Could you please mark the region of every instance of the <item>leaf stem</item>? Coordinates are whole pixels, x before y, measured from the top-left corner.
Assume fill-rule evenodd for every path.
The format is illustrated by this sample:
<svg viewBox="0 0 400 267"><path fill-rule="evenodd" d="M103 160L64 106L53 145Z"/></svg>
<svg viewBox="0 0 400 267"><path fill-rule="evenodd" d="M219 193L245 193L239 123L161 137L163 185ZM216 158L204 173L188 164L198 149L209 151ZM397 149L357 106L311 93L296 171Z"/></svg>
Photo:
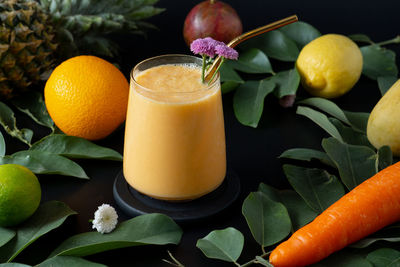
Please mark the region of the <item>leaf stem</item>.
<svg viewBox="0 0 400 267"><path fill-rule="evenodd" d="M257 263L257 259L255 258L241 265L238 266L242 267L246 267L251 265L255 263ZM272 252L271 251L267 252L266 252L259 256L262 257L262 258L266 256L267 256ZM264 251L264 248L263 249Z"/></svg>
<svg viewBox="0 0 400 267"><path fill-rule="evenodd" d="M168 261L170 260L163 259L161 260L171 265L178 267L186 267L176 259L168 249L167 251L170 257L173 261L174 262Z"/></svg>
<svg viewBox="0 0 400 267"><path fill-rule="evenodd" d="M382 46L392 44L396 44L400 43L400 35L396 36L395 38L388 40L377 43L376 44L380 46Z"/></svg>

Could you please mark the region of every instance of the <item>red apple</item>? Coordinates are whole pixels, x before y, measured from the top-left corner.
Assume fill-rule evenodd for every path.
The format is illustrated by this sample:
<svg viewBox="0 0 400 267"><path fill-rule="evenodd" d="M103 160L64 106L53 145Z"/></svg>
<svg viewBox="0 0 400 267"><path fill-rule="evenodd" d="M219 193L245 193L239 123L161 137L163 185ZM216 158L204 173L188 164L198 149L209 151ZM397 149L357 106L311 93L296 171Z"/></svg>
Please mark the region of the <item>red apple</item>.
<svg viewBox="0 0 400 267"><path fill-rule="evenodd" d="M221 1L211 0L204 1L196 5L188 14L184 23L183 34L185 41L188 45L194 40L199 38L210 37L216 40L228 43L233 39L242 33L242 23L236 11L229 5Z"/></svg>

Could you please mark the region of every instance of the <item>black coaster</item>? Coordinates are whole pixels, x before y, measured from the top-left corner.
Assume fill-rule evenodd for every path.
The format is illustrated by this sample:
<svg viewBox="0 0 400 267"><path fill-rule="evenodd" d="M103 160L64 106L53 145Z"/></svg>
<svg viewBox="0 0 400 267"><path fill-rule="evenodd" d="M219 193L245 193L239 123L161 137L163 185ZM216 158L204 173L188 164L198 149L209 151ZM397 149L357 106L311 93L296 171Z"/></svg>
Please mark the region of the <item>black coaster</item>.
<svg viewBox="0 0 400 267"><path fill-rule="evenodd" d="M131 187L126 181L122 171L118 174L114 182L113 190L114 198L121 209L128 215L133 217L134 216L150 213L162 213L167 215L177 222L186 222L205 218L216 214L231 205L237 198L240 192L240 182L239 178L232 170L228 169L223 183L214 191L204 196L194 200L186 202L169 202L155 199L142 194Z"/></svg>

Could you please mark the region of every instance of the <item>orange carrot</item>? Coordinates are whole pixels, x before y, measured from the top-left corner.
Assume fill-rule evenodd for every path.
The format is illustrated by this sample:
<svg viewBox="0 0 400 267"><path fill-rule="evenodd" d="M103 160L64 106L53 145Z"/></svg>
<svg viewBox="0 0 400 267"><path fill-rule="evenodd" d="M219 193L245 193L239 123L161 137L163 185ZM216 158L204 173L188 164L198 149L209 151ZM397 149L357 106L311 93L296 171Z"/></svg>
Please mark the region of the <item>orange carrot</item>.
<svg viewBox="0 0 400 267"><path fill-rule="evenodd" d="M275 267L298 266L305 266L319 261L336 251L340 250L348 245L365 237L388 225L400 220L400 161L386 168L365 181L356 187L328 208L310 223L296 231L288 240L282 243L275 248L270 255L269 260Z"/></svg>

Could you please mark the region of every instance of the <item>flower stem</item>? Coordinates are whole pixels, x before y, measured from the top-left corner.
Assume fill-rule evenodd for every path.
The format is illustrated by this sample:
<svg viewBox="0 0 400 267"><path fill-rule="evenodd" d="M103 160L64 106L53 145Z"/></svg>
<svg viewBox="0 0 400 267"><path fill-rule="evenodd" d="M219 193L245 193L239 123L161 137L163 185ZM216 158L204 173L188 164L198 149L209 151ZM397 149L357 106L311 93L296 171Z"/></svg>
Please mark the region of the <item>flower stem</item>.
<svg viewBox="0 0 400 267"><path fill-rule="evenodd" d="M380 46L391 44L395 44L400 43L400 35L396 36L395 38L388 40L377 43L376 44Z"/></svg>
<svg viewBox="0 0 400 267"><path fill-rule="evenodd" d="M201 76L203 84L205 82L205 78L206 62L206 57L203 53L202 58L202 72Z"/></svg>

